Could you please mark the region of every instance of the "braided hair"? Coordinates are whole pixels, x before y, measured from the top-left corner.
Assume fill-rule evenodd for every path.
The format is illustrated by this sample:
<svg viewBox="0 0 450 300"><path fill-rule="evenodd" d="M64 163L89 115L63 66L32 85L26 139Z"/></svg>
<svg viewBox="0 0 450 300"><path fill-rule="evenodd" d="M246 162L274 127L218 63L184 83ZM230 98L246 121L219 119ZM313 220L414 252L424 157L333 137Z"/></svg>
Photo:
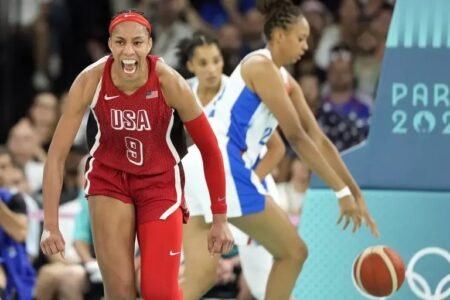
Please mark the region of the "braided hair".
<svg viewBox="0 0 450 300"><path fill-rule="evenodd" d="M257 9L265 16L264 33L267 39L270 39L272 32L276 28L288 29L286 28L295 22L297 18L303 15L301 10L299 6L295 4L290 0L257 0Z"/></svg>

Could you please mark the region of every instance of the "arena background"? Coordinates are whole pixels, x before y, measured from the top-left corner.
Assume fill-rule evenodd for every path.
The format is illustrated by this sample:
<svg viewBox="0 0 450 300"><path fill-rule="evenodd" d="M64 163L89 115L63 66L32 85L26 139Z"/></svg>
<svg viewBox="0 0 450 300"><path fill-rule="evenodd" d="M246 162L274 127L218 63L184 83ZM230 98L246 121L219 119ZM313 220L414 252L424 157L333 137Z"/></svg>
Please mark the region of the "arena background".
<svg viewBox="0 0 450 300"><path fill-rule="evenodd" d="M334 195L315 178L312 187L308 192L300 231L309 246L310 254L294 294L300 299L369 299L358 292L353 283L351 275L352 265L358 254L368 246L385 245L392 247L401 255L407 267L407 277L401 289L389 299L407 300L411 299L438 300L450 299L450 100L449 96L450 44L450 2L445 0L422 1L418 0L398 0L390 26L379 86L372 119L371 130L366 142L344 153L344 157L356 179L362 186L370 209L378 223L382 236L378 239L372 237L366 228L354 235L343 233L334 225L338 215Z"/></svg>

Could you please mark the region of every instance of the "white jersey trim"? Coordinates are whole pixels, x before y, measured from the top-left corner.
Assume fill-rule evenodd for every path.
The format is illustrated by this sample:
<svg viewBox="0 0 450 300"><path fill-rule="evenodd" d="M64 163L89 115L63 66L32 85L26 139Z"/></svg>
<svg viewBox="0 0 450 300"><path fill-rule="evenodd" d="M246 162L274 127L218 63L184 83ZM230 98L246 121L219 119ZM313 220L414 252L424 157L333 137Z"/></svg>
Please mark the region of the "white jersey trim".
<svg viewBox="0 0 450 300"><path fill-rule="evenodd" d="M96 89L94 96L90 105L90 106L92 109L95 108L96 104L97 104L98 100L102 85L102 78L100 78L99 82Z"/></svg>
<svg viewBox="0 0 450 300"><path fill-rule="evenodd" d="M182 200L182 189L181 182L180 169L178 164L177 163L174 167L175 184L176 196L176 202L163 213L160 217L161 221L166 219L179 208Z"/></svg>
<svg viewBox="0 0 450 300"><path fill-rule="evenodd" d="M85 175L86 182L86 186L84 190L85 192L85 194L89 195L90 188L91 184L89 178L89 174L92 172L93 168L93 164L95 159L93 156L89 161L89 167Z"/></svg>
<svg viewBox="0 0 450 300"><path fill-rule="evenodd" d="M101 64L106 62L109 57L109 55L106 55L95 62L91 64L84 69L83 70L81 73L83 73L87 72L92 69L100 65Z"/></svg>
<svg viewBox="0 0 450 300"><path fill-rule="evenodd" d="M93 158L94 154L99 147L100 146L101 130L99 122L94 110L92 109L91 108L91 112L96 122L97 126L97 133L96 133L94 145L92 147L90 151L90 154Z"/></svg>

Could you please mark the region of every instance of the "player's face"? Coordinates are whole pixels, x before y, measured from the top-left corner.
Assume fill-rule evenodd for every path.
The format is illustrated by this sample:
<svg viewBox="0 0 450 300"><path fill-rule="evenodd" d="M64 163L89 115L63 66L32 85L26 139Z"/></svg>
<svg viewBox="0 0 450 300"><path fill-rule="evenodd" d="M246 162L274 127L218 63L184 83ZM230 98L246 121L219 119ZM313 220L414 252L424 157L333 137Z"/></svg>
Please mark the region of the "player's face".
<svg viewBox="0 0 450 300"><path fill-rule="evenodd" d="M146 74L147 70L146 58L151 49L152 41L146 28L142 25L135 22L124 22L117 25L113 31L109 40L108 43L114 59L118 64L116 70L121 70L120 74L122 78L130 80Z"/></svg>
<svg viewBox="0 0 450 300"><path fill-rule="evenodd" d="M214 44L207 44L196 47L196 48L192 57L188 62L188 69L198 78L200 85L211 88L216 88L220 86L222 73L224 64L222 55L217 45L213 43Z"/></svg>
<svg viewBox="0 0 450 300"><path fill-rule="evenodd" d="M298 61L305 53L308 49L308 45L307 40L309 36L310 32L310 27L305 17L299 17L296 22L290 25L284 32L284 37L280 40L281 46L280 48L283 49L284 56L286 59L286 64L292 64Z"/></svg>

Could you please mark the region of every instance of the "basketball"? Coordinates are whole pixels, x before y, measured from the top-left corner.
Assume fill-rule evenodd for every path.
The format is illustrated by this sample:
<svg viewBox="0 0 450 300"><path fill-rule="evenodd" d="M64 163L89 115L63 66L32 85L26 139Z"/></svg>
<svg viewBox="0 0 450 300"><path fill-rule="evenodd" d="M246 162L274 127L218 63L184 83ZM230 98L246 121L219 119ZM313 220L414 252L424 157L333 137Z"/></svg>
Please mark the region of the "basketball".
<svg viewBox="0 0 450 300"><path fill-rule="evenodd" d="M374 246L366 249L359 255L354 264L353 269L353 275L356 283L361 290L372 296L381 297L388 296L399 290L405 278L405 267L401 256L391 248L386 246Z"/></svg>

